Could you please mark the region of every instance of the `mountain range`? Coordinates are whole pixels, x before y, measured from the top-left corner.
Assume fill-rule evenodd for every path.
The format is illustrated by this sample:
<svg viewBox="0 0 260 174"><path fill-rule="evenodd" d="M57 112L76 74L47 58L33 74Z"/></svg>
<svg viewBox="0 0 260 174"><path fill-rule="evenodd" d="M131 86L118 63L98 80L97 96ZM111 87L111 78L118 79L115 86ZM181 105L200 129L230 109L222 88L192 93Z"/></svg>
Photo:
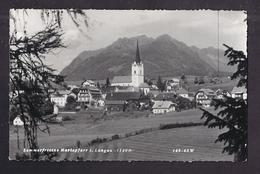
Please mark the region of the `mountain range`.
<svg viewBox="0 0 260 174"><path fill-rule="evenodd" d="M218 65L218 49L211 47L201 49L194 46L188 46L184 43L177 40L166 34L165 34L155 38L151 38L144 35L128 38L120 38L107 47L101 49L90 51L84 51L77 56L69 65L62 70L60 74L66 76L65 80L99 79L106 79L107 77L111 78L118 75L131 75L131 63L135 60L136 45L138 40L141 59L144 64L144 73L146 77L152 78L156 78L159 76L178 76L183 74L188 75L196 75L200 76L207 75L213 75L217 73ZM234 71L234 67L227 66L228 59L224 55L224 50L219 49L219 69L222 74L227 74Z"/></svg>

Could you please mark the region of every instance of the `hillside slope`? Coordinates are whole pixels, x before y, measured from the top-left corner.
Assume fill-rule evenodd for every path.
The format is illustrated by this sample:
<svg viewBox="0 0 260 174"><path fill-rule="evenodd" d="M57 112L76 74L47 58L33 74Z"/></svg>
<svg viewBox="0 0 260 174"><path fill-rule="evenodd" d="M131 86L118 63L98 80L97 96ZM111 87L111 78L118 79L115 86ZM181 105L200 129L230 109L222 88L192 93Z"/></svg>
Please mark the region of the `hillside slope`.
<svg viewBox="0 0 260 174"><path fill-rule="evenodd" d="M214 48L210 49L201 49L194 47L190 47L183 43L174 39L168 35L161 35L155 39L147 37L145 35L129 38L121 38L105 48L94 51L87 51L83 52L68 65L61 73L63 75L67 75L66 80L80 80L85 78L88 79L103 79L117 75L130 75L131 63L134 61L136 48L136 42L139 41L139 45L141 57L144 64L145 76L151 77L166 76L175 76L183 74L192 75L204 75L215 74L217 70L216 63L217 59L213 56L216 56L216 52L214 52ZM229 68L221 62L221 70L227 72ZM221 61L225 59L221 50Z"/></svg>

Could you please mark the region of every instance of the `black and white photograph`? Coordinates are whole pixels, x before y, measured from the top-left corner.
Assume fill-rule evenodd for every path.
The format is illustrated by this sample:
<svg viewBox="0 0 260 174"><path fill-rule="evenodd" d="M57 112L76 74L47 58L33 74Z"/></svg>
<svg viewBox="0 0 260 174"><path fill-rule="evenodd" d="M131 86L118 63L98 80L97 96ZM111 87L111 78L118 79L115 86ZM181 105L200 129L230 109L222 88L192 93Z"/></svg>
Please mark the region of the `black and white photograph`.
<svg viewBox="0 0 260 174"><path fill-rule="evenodd" d="M9 16L9 160L24 161L30 160L39 161L188 161L220 161L245 162L248 158L248 106L247 97L248 75L247 42L247 12L227 10L143 10L47 9L10 9Z"/></svg>

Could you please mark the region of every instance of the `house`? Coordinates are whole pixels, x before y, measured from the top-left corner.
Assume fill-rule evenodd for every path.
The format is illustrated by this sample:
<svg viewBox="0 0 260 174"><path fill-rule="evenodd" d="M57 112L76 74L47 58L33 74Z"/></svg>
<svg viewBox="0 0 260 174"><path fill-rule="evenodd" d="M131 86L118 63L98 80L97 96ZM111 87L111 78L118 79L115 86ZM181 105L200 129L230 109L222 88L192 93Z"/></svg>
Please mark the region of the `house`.
<svg viewBox="0 0 260 174"><path fill-rule="evenodd" d="M151 87L152 90L158 90L158 87L154 84L152 84Z"/></svg>
<svg viewBox="0 0 260 174"><path fill-rule="evenodd" d="M90 106L91 102L97 103L96 102L100 99L102 99L102 94L101 90L95 87L91 86L84 86L80 88L78 93L77 96L77 102L87 104L89 104Z"/></svg>
<svg viewBox="0 0 260 174"><path fill-rule="evenodd" d="M125 101L121 100L108 100L105 102L106 110L109 111L125 111L126 103Z"/></svg>
<svg viewBox="0 0 260 174"><path fill-rule="evenodd" d="M50 95L51 102L55 103L57 106L63 108L61 107L65 107L67 100L67 98L71 92L67 90L60 90Z"/></svg>
<svg viewBox="0 0 260 174"><path fill-rule="evenodd" d="M228 90L221 89L217 89L215 93L216 93L216 98L219 99L224 99L224 96L231 97L230 91L229 93Z"/></svg>
<svg viewBox="0 0 260 174"><path fill-rule="evenodd" d="M161 92L163 93L159 93L154 99L156 101L174 101L175 100L177 96L176 93L172 92Z"/></svg>
<svg viewBox="0 0 260 174"><path fill-rule="evenodd" d="M234 98L243 98L245 101L247 98L247 88L246 90L245 86L240 86L242 87L234 87L231 92L231 97Z"/></svg>
<svg viewBox="0 0 260 174"><path fill-rule="evenodd" d="M189 94L188 91L183 88L180 88L176 90L176 94L184 98L189 98Z"/></svg>
<svg viewBox="0 0 260 174"><path fill-rule="evenodd" d="M170 78L166 79L164 78L167 82L167 84L173 87L175 86L179 86L180 82L181 81L177 78Z"/></svg>
<svg viewBox="0 0 260 174"><path fill-rule="evenodd" d="M90 80L86 80L82 82L81 86L85 87L86 86L95 87L96 85L96 83L94 81Z"/></svg>
<svg viewBox="0 0 260 174"><path fill-rule="evenodd" d="M195 100L197 105L200 105L204 107L209 107L211 105L212 99L216 97L216 93L212 90L211 89L207 89L203 88L204 89L200 89L195 95Z"/></svg>
<svg viewBox="0 0 260 174"><path fill-rule="evenodd" d="M155 101L153 106L152 107L152 112L155 114L164 114L170 112L175 111L176 104L170 101Z"/></svg>
<svg viewBox="0 0 260 174"><path fill-rule="evenodd" d="M80 88L82 85L83 81L67 81L65 82L66 84L71 90L75 88Z"/></svg>
<svg viewBox="0 0 260 174"><path fill-rule="evenodd" d="M135 103L135 105L139 105L139 101L141 97L141 93L139 92L112 92L114 93L109 93L106 95L105 106L108 109L106 110L115 111L124 111L126 109L126 105L130 104L131 103Z"/></svg>
<svg viewBox="0 0 260 174"><path fill-rule="evenodd" d="M13 121L13 125L18 126L23 126L24 124L24 123L18 115Z"/></svg>
<svg viewBox="0 0 260 174"><path fill-rule="evenodd" d="M102 107L106 106L105 105L105 101L102 99L98 99L97 102L97 106Z"/></svg>
<svg viewBox="0 0 260 174"><path fill-rule="evenodd" d="M145 95L147 95L150 91L150 86L146 83L142 83L142 85L141 83L139 87L140 89L144 94Z"/></svg>

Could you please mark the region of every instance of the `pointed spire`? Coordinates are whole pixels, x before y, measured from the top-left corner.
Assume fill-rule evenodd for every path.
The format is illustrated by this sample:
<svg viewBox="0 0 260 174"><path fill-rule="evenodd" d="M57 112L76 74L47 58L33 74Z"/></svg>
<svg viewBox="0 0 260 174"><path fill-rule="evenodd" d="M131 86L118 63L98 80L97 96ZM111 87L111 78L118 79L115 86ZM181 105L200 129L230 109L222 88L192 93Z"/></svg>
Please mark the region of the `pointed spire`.
<svg viewBox="0 0 260 174"><path fill-rule="evenodd" d="M141 62L139 48L138 43L138 39L137 41L137 45L136 54L135 62L139 64Z"/></svg>

